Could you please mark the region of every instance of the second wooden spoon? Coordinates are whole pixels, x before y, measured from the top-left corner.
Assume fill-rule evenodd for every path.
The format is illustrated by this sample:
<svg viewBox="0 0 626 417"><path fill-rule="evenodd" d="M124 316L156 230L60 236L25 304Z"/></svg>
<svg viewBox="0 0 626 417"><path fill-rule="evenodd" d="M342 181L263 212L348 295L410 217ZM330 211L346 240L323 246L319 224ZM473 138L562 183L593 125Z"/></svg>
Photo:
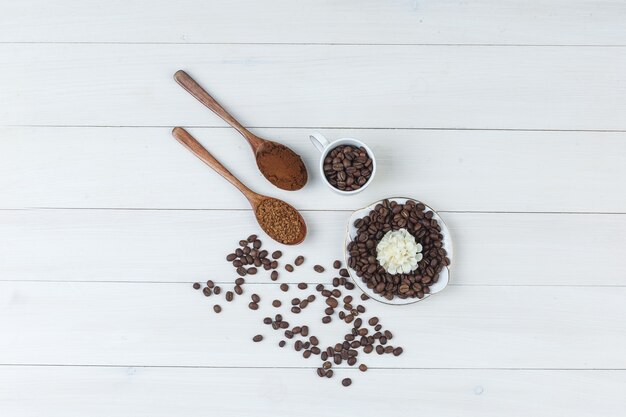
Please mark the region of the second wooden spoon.
<svg viewBox="0 0 626 417"><path fill-rule="evenodd" d="M194 137L181 127L175 127L171 133L179 142L243 193L250 203L254 211L257 221L263 230L273 239L283 244L292 245L299 244L305 239L307 231L306 223L300 214L295 208L281 200L259 194L251 190L238 179L199 143Z"/></svg>
<svg viewBox="0 0 626 417"><path fill-rule="evenodd" d="M257 165L262 174L273 184L279 188L291 191L301 189L306 184L308 177L306 168L300 156L287 147L279 143L263 139L253 134L244 127L231 115L190 76L185 71L179 70L174 74L174 79L187 91L208 108L237 130L249 143L255 155Z"/></svg>

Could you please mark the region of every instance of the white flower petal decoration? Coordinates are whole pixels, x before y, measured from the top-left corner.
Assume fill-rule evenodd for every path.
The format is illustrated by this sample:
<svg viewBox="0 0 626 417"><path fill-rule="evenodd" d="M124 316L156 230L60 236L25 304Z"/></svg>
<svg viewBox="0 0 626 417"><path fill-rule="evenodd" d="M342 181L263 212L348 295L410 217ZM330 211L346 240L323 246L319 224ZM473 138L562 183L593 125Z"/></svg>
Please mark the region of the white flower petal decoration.
<svg viewBox="0 0 626 417"><path fill-rule="evenodd" d="M406 229L402 228L401 229L387 232L380 241L377 246L377 259L380 265L391 275L408 273L416 269L423 256L421 252L423 248L421 244L417 243L414 236L409 233Z"/></svg>

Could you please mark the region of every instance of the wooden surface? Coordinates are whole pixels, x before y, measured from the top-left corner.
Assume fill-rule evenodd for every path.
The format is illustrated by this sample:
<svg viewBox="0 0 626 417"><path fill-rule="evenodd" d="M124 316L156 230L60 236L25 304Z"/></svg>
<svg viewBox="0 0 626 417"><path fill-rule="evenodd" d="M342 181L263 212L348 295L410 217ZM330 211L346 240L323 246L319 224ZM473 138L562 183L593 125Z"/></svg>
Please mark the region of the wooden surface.
<svg viewBox="0 0 626 417"><path fill-rule="evenodd" d="M26 1L0 3L0 124L0 416L258 416L381 415L622 417L626 411L626 94L626 3L620 0L501 0L197 1ZM378 315L404 350L402 357L363 355L367 374L341 365L331 381L315 375L317 361L276 346L279 339L260 319L276 310L269 301L309 294L313 289L279 292L278 283L328 283L333 273L315 274L311 266L341 258L345 224L352 210L389 196L413 196L437 208L452 232L456 254L449 288L421 303L398 308L367 301L367 317ZM284 199L302 211L310 232L302 246L287 248L260 234L269 249L282 248L287 260L306 254L305 265L273 284L265 273L248 278L244 296L224 306L219 318L212 311L213 300L190 288L192 282L212 279L228 290L236 277L223 257L242 238L259 229L244 197L179 145L169 134L173 126L182 125L254 191ZM179 68L190 72L253 133L282 142L302 155L311 176L305 189L295 192L278 190L261 177L245 139L176 85L172 77ZM373 185L350 199L330 193L319 178L317 152L307 137L314 128L330 138L357 137L374 149L379 167ZM307 323L325 346L346 332L337 322L322 327L319 303L289 321ZM256 313L245 306L254 291L263 298ZM352 387L341 388L340 378L352 377ZM261 344L250 341L257 332L267 336Z"/></svg>

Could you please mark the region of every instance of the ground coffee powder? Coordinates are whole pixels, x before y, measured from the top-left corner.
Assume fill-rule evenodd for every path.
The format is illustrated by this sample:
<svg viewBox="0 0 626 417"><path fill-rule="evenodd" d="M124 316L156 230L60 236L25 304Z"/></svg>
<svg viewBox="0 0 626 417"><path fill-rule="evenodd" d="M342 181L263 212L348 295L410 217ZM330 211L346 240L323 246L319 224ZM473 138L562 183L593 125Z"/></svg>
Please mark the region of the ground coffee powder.
<svg viewBox="0 0 626 417"><path fill-rule="evenodd" d="M262 147L257 155L257 164L262 173L268 180L281 189L290 190L296 190L300 189L306 184L308 177L307 171L298 155L288 148L279 144L269 142Z"/></svg>

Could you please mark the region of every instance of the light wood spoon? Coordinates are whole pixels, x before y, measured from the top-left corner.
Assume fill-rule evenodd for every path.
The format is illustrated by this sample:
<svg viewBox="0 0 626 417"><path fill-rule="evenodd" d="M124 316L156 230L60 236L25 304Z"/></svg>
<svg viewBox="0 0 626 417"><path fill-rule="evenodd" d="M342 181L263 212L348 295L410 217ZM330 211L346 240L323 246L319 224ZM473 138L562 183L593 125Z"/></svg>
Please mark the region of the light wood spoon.
<svg viewBox="0 0 626 417"><path fill-rule="evenodd" d="M301 189L306 184L308 177L306 168L300 156L287 147L279 143L260 138L246 129L212 97L190 76L184 70L180 70L175 73L174 78L184 89L238 131L249 143L255 155L257 165L262 174L273 184L279 188L291 191Z"/></svg>
<svg viewBox="0 0 626 417"><path fill-rule="evenodd" d="M201 145L194 137L181 127L175 127L172 132L174 138L204 162L238 189L248 200L253 209L257 221L261 227L270 237L278 242L289 245L299 244L305 239L307 231L306 223L300 214L295 208L281 200L256 193L246 186Z"/></svg>

